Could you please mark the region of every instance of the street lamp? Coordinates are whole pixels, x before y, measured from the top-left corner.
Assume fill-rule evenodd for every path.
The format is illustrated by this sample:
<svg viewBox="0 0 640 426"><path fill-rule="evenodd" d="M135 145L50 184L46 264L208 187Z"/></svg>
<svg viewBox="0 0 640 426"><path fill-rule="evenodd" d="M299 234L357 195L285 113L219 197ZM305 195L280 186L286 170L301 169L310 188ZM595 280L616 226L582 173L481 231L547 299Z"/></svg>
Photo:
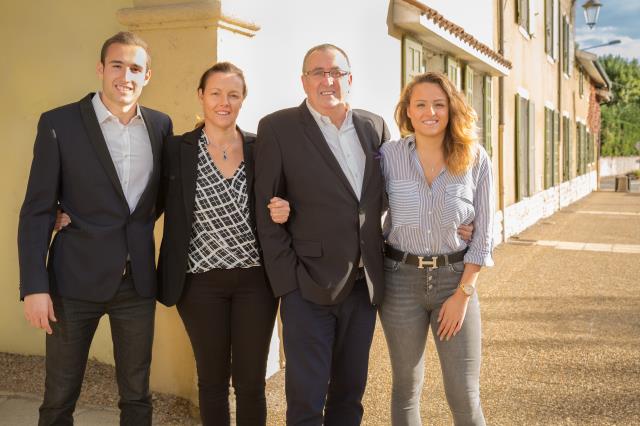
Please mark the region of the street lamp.
<svg viewBox="0 0 640 426"><path fill-rule="evenodd" d="M587 0L582 6L584 9L584 14L586 23L591 30L596 24L599 16L600 9L603 5L597 0Z"/></svg>
<svg viewBox="0 0 640 426"><path fill-rule="evenodd" d="M605 43L587 47L585 48L584 48L579 49L583 51L587 50L601 47L613 45L621 43L621 40L619 39L615 39Z"/></svg>

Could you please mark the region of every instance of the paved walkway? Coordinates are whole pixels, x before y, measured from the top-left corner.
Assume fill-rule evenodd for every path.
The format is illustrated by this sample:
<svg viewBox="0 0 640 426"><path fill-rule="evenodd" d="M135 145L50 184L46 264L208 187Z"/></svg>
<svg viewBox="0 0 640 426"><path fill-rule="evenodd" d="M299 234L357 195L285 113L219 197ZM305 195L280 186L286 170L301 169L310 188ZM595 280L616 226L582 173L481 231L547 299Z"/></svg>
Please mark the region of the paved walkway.
<svg viewBox="0 0 640 426"><path fill-rule="evenodd" d="M482 271L480 285L483 325L483 358L481 388L484 411L489 425L640 425L640 252L640 194L630 193L597 192L541 221L509 242L498 247L495 253L496 267ZM389 426L389 404L391 384L388 355L381 328L378 324L371 353L369 382L364 400L365 410L364 425ZM451 421L443 392L435 348L431 339L428 344L427 370L422 403L423 425L450 425ZM26 394L0 393L0 425L35 425L39 398ZM270 426L283 426L285 409L283 375L281 371L267 381ZM80 406L76 418L76 425L118 425L116 410Z"/></svg>
<svg viewBox="0 0 640 426"><path fill-rule="evenodd" d="M38 424L38 408L41 403L41 396L21 393L0 392L0 425L13 426L33 426ZM119 414L118 410L97 406L78 406L74 414L75 424L80 426L84 425L99 426L119 426Z"/></svg>

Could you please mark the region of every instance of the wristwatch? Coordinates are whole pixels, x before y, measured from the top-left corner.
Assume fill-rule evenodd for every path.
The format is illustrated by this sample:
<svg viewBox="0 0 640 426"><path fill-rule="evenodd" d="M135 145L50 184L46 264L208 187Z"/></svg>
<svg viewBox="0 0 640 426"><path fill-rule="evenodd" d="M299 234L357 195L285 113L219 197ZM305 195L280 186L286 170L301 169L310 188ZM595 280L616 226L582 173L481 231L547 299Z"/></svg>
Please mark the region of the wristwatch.
<svg viewBox="0 0 640 426"><path fill-rule="evenodd" d="M475 287L469 284L465 284L461 282L459 285L459 287L466 296L470 297L474 294L476 290Z"/></svg>

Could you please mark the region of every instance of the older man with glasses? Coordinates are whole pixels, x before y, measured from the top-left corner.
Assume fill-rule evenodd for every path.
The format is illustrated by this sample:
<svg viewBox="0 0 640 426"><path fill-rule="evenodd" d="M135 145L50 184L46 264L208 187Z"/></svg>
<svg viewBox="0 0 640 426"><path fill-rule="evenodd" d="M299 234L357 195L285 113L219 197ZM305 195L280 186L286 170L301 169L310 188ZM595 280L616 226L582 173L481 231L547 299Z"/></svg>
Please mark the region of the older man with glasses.
<svg viewBox="0 0 640 426"><path fill-rule="evenodd" d="M256 205L267 205L270 198L277 196L289 200L292 210L289 220L285 225L274 224L266 208L256 211L258 231L264 255L265 266L275 295L280 297L286 365L287 425L359 425L363 416L362 398L366 383L369 353L375 324L376 308L383 296L383 243L380 219L383 203L383 180L377 155L379 146L388 138L388 130L382 118L367 111L351 109L346 100L352 81L349 59L343 50L334 45L324 44L310 48L304 58L301 80L307 97L298 107L278 111L263 118L259 124L256 151Z"/></svg>

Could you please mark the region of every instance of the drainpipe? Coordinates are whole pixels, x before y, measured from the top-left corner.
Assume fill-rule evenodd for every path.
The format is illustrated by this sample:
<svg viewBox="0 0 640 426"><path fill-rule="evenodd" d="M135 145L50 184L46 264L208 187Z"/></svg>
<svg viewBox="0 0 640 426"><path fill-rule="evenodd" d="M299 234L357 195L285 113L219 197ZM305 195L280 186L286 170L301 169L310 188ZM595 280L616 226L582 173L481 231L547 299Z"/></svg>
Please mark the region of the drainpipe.
<svg viewBox="0 0 640 426"><path fill-rule="evenodd" d="M505 108L504 101L504 77L500 76L498 80L499 101L498 104L499 109L498 146L498 167L499 208L502 212L503 217L502 236L502 241L506 244L507 236L506 228L505 199L504 159L504 133L505 129L504 112ZM498 6L498 20L499 30L498 34L499 54L504 57L504 9L507 0L501 0L497 2Z"/></svg>

